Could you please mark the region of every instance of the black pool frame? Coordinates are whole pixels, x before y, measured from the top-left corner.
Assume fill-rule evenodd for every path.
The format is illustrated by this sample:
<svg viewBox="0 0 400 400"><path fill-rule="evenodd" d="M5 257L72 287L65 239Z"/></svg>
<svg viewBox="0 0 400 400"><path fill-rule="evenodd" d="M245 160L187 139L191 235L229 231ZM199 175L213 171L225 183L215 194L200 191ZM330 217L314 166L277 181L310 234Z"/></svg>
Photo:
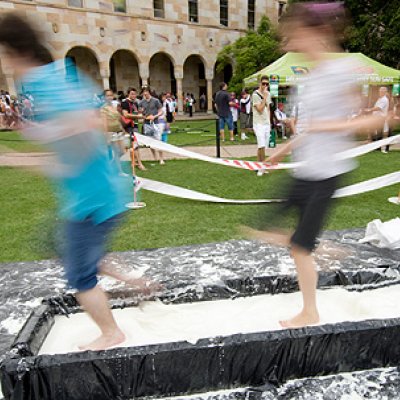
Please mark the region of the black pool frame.
<svg viewBox="0 0 400 400"><path fill-rule="evenodd" d="M374 320L358 322L349 322L298 329L235 335L200 340L195 344L179 342L128 348L120 348L96 352L86 352L61 355L36 355L52 326L56 315L81 312L74 297L70 296L47 299L42 306L33 311L1 366L2 390L6 400L125 400L142 397L179 395L246 386L259 386L267 383L278 384L290 379L400 365L400 318L385 320ZM112 308L133 307L137 305L136 300L113 301Z"/></svg>

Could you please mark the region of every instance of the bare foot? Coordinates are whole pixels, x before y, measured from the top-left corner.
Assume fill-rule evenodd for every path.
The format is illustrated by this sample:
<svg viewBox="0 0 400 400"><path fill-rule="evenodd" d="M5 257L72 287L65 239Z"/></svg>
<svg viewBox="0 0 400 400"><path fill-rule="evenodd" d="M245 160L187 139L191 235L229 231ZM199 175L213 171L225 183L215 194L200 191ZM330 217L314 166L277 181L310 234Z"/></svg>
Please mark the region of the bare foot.
<svg viewBox="0 0 400 400"><path fill-rule="evenodd" d="M160 160L160 165L165 165L165 161L164 160Z"/></svg>
<svg viewBox="0 0 400 400"><path fill-rule="evenodd" d="M108 335L102 335L98 338L92 342L86 345L79 346L80 351L85 351L89 350L92 351L96 351L105 350L109 348L114 347L122 343L126 340L124 333L119 329L112 334Z"/></svg>
<svg viewBox="0 0 400 400"><path fill-rule="evenodd" d="M164 287L160 284L143 277L141 278L129 278L128 275L124 281L125 283L130 286L135 290L145 295L150 295L151 293L158 292Z"/></svg>
<svg viewBox="0 0 400 400"><path fill-rule="evenodd" d="M291 319L282 321L279 321L280 325L284 328L299 328L319 323L320 320L318 312L312 313L306 313L303 311Z"/></svg>

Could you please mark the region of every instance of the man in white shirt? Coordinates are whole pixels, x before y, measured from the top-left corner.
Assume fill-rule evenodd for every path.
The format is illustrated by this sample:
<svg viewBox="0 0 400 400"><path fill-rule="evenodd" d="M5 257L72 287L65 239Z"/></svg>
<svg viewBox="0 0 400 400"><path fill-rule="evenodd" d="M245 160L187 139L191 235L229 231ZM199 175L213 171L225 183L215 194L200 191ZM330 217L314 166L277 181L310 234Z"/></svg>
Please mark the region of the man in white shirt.
<svg viewBox="0 0 400 400"><path fill-rule="evenodd" d="M389 100L387 94L387 88L382 86L379 90L379 97L374 106L375 107L365 110L368 112L372 112L373 115L382 117L382 129L374 132L375 137L379 138L380 137L387 138L389 129L384 129L387 128L386 118L388 114L389 106ZM382 153L387 153L384 147L381 148ZM372 142L372 138L371 139Z"/></svg>
<svg viewBox="0 0 400 400"><path fill-rule="evenodd" d="M252 95L253 119L253 129L256 136L258 149L257 154L257 161L261 162L265 162L265 149L269 144L271 126L270 117L270 112L271 96L268 90L269 84L269 78L266 76L261 77L260 86ZM258 176L262 176L265 170L262 169L258 171Z"/></svg>

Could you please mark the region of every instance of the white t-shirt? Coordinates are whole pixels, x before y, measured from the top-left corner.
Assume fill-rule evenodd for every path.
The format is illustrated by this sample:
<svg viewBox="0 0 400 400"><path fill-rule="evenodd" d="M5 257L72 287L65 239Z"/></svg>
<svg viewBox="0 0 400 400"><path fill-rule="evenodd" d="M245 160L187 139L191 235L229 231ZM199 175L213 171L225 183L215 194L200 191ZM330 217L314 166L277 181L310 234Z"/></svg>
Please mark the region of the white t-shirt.
<svg viewBox="0 0 400 400"><path fill-rule="evenodd" d="M251 112L251 96L248 94L245 98L241 98L240 100L240 104L241 108L242 108L244 104L246 114L250 114Z"/></svg>
<svg viewBox="0 0 400 400"><path fill-rule="evenodd" d="M293 171L293 175L297 178L305 180L324 180L348 172L354 168L355 162L350 159L338 161L334 156L352 147L352 131L328 132L323 131L308 133L308 126L314 122L346 120L351 110L357 102L355 87L355 78L351 72L356 66L351 60L340 59L323 62L307 76L304 89L300 97L301 105L298 115L298 124L301 128L297 133L303 137L293 149L293 160L304 164Z"/></svg>
<svg viewBox="0 0 400 400"><path fill-rule="evenodd" d="M286 120L287 118L286 114L282 111L278 109L276 109L274 114L275 114L276 119L279 121L278 125L282 125L282 121Z"/></svg>
<svg viewBox="0 0 400 400"><path fill-rule="evenodd" d="M173 113L175 112L175 104L173 100L171 99L167 99L165 100L166 106L166 111L170 111L168 112Z"/></svg>
<svg viewBox="0 0 400 400"><path fill-rule="evenodd" d="M239 111L237 107L230 107L230 109L233 119L234 122L237 122L238 120ZM230 101L233 102L238 105L239 103L238 99L235 99Z"/></svg>
<svg viewBox="0 0 400 400"><path fill-rule="evenodd" d="M263 96L256 90L254 92L252 96L253 114L253 124L268 125L270 125L270 109L269 105L272 103L271 98L271 96L269 92L267 92L267 98L266 105L261 113L256 109L256 105L259 104L263 101Z"/></svg>
<svg viewBox="0 0 400 400"><path fill-rule="evenodd" d="M374 111L373 114L374 115L385 117L387 116L389 107L389 100L386 95L384 96L379 98L376 102L374 106L375 107L377 107L381 109L380 111Z"/></svg>

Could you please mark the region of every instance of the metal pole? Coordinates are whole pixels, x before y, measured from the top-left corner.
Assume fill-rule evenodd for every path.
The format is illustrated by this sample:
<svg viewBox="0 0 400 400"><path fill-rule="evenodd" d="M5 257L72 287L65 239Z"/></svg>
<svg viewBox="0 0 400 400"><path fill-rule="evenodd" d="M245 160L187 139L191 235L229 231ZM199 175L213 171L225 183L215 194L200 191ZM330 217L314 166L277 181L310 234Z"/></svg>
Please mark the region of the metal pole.
<svg viewBox="0 0 400 400"><path fill-rule="evenodd" d="M219 118L217 116L216 121L216 154L217 158L219 158L221 157L220 140L219 121Z"/></svg>

